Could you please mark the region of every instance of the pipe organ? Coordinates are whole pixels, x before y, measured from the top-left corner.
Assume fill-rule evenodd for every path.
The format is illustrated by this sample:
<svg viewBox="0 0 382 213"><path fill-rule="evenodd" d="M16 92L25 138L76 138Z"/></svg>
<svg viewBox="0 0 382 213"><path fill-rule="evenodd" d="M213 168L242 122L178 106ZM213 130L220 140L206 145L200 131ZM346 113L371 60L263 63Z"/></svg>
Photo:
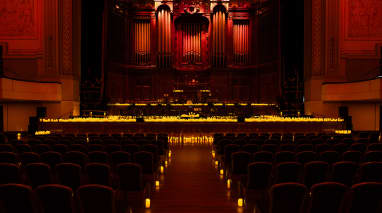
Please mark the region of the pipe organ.
<svg viewBox="0 0 382 213"><path fill-rule="evenodd" d="M144 65L149 64L150 60L150 43L151 39L150 32L150 20L136 20L134 24L135 40L134 38L135 44L135 63L138 65Z"/></svg>
<svg viewBox="0 0 382 213"><path fill-rule="evenodd" d="M239 20L241 21L234 21L233 28L233 57L234 63L238 65L242 64L246 64L248 63L249 51L249 34L248 36L249 30L249 22L247 21L243 21Z"/></svg>
<svg viewBox="0 0 382 213"><path fill-rule="evenodd" d="M157 15L158 33L158 59L157 63L158 67L165 68L169 67L171 63L171 17L170 10L167 8L160 8Z"/></svg>
<svg viewBox="0 0 382 213"><path fill-rule="evenodd" d="M108 6L113 9L107 16L118 16L118 18L105 18L107 34L111 39L105 40L105 65L108 84L112 86L108 88L109 97L119 103L133 101L179 101L206 102L240 100L246 103L249 101L260 102L266 101L279 93L280 60L278 56L280 48L278 32L279 16L277 5L279 1L267 0L151 0L104 0L114 2Z"/></svg>
<svg viewBox="0 0 382 213"><path fill-rule="evenodd" d="M212 28L213 26L212 33L212 65L216 67L220 67L224 66L225 62L225 52L226 30L226 14L225 12L221 10L217 10L213 15L212 20Z"/></svg>
<svg viewBox="0 0 382 213"><path fill-rule="evenodd" d="M182 26L183 54L183 63L189 64L193 64L200 63L201 61L201 24L199 23L184 23Z"/></svg>

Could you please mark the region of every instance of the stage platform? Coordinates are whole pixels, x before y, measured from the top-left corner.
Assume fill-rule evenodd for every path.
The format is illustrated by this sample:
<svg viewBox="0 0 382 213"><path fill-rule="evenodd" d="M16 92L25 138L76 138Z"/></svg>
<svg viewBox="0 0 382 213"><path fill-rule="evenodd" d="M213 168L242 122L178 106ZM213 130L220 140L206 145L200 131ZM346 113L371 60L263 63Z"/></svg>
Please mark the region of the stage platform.
<svg viewBox="0 0 382 213"><path fill-rule="evenodd" d="M51 131L52 133L71 134L104 133L109 134L132 133L142 133L147 134L152 133L156 134L161 133L165 133L171 136L183 136L192 135L209 136L215 133L258 133L267 132L290 133L302 133L307 132L312 133L320 133L322 132L331 133L335 131L344 129L344 124L342 119L320 118L290 118L270 116L265 116L249 118L242 120L235 117L223 117L203 118L189 117L191 118L177 117L144 117L140 118L134 117L116 117L96 118L53 119L41 119L39 123L39 131Z"/></svg>

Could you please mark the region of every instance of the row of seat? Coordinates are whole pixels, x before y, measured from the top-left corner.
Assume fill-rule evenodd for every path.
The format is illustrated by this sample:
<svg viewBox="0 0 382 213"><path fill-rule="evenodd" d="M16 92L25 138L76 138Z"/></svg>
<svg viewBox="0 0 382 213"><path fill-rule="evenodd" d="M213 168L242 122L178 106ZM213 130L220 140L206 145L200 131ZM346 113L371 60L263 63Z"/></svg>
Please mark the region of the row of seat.
<svg viewBox="0 0 382 213"><path fill-rule="evenodd" d="M325 142L321 141L316 143L282 143L271 141L262 142L256 141L251 141L247 143L240 143L229 141L223 141L218 145L214 146L218 153L221 154L224 152L225 146L231 144L243 147L243 148L247 147L256 148L257 150L276 151L320 151L318 152L329 150L343 151L349 149L363 152L369 150L382 150L382 146L381 143L363 143L353 142L355 143L349 142Z"/></svg>
<svg viewBox="0 0 382 213"><path fill-rule="evenodd" d="M119 195L116 191L109 187L95 184L87 185L83 185L74 191L70 188L62 185L51 184L47 185L42 185L33 190L28 186L20 184L5 184L0 186L0 197L1 203L0 208L0 212L25 213L89 213L106 212L110 213L123 212L128 212L129 205L125 205L129 201Z"/></svg>
<svg viewBox="0 0 382 213"><path fill-rule="evenodd" d="M248 189L265 189L274 184L286 182L296 182L304 184L308 187L320 182L332 181L341 183L349 186L356 183L363 182L382 182L382 162L370 162L359 165L353 162L345 161L334 163L331 168L328 163L320 161L314 161L303 165L296 162L286 162L275 165L265 162L260 162L250 163L247 168L247 176L243 176L243 175L234 170L228 177L234 180L242 181L244 187Z"/></svg>
<svg viewBox="0 0 382 213"><path fill-rule="evenodd" d="M220 158L222 163L222 167L229 168L233 165L244 164L249 164L246 162L271 162L276 164L281 162L294 161L304 164L308 162L320 160L320 161L324 161L330 164L340 161L350 161L358 163L361 162L375 162L373 161L382 162L382 151L370 151L363 154L358 151L347 151L341 154L335 151L326 151L318 153L311 151L294 152L288 151L282 151L274 153L267 151L260 151L252 153L244 151L236 151L232 152L226 152L225 156Z"/></svg>
<svg viewBox="0 0 382 213"><path fill-rule="evenodd" d="M168 149L154 144L143 144L145 145L137 144L128 144L124 145L112 144L105 145L99 144L73 144L69 145L63 144L55 144L51 145L45 144L38 144L32 145L28 143L20 143L15 145L7 144L0 144L0 152L19 152L17 153L30 152L43 153L49 151L55 151L63 154L68 151L80 151L84 153L95 151L104 151L110 153L117 151L124 151L132 153L139 151L151 150L156 148L159 154L163 154Z"/></svg>
<svg viewBox="0 0 382 213"><path fill-rule="evenodd" d="M122 151L117 151L110 154L100 151L89 152L88 154L82 152L76 151L71 151L67 152L63 155L60 153L52 151L48 151L40 155L36 153L32 152L25 152L19 155L15 153L9 152L0 152L0 163L11 163L19 165L26 165L29 163L34 163L43 162L47 164L53 168L59 163L74 163L79 165L83 167L88 163L94 162L110 164L111 166L115 166L121 163L132 162L137 163L141 165L145 174L154 174L160 164L163 164L160 159L160 156L153 152L143 151L139 151L132 154Z"/></svg>
<svg viewBox="0 0 382 213"><path fill-rule="evenodd" d="M53 170L48 164L42 163L29 163L23 168L18 167L16 164L6 163L0 163L0 184L16 183L20 184L21 183L29 185L34 188L46 184L51 184L55 183L64 185L76 190L80 185L87 184L99 184L127 191L139 191L147 187L151 188L153 179L153 175L144 174L142 166L135 163L123 163L119 164L113 169L110 165L103 163L89 163L83 169L80 165L72 163L58 163Z"/></svg>
<svg viewBox="0 0 382 213"><path fill-rule="evenodd" d="M298 183L285 183L273 185L269 190L269 194L266 192L260 192L257 194L263 194L266 198L252 194L247 196L247 202L251 209L255 206L255 211L259 210L263 213L348 213L361 213L365 212L370 213L382 212L382 183L370 182L359 183L349 187L339 183L333 182L326 182L314 185L310 188Z"/></svg>

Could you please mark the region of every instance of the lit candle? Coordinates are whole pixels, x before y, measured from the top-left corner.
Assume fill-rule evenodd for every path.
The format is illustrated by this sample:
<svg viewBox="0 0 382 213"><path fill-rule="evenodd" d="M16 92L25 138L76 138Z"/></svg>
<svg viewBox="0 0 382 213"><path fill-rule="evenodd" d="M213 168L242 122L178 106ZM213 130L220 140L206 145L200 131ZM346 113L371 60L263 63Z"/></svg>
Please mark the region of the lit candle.
<svg viewBox="0 0 382 213"><path fill-rule="evenodd" d="M230 189L231 187L231 179L228 179L227 182L227 189Z"/></svg>
<svg viewBox="0 0 382 213"><path fill-rule="evenodd" d="M145 201L145 208L150 208L151 204L150 202L150 198L146 198Z"/></svg>
<svg viewBox="0 0 382 213"><path fill-rule="evenodd" d="M243 207L244 203L244 202L243 198L239 198L238 201L238 207Z"/></svg>

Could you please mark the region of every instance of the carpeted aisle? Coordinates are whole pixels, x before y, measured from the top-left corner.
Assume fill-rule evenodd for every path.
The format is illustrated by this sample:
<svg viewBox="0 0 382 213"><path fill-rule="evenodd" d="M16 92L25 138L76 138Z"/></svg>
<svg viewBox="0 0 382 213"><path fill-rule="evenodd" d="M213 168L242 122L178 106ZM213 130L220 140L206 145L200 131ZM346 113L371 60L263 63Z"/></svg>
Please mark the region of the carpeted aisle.
<svg viewBox="0 0 382 213"><path fill-rule="evenodd" d="M229 213L238 212L234 202L228 197L224 182L220 180L213 165L210 152L211 148L209 145L186 145L182 147L173 147L172 150L173 155L169 167L159 190L153 194L151 213L196 213L200 212L217 213Z"/></svg>

